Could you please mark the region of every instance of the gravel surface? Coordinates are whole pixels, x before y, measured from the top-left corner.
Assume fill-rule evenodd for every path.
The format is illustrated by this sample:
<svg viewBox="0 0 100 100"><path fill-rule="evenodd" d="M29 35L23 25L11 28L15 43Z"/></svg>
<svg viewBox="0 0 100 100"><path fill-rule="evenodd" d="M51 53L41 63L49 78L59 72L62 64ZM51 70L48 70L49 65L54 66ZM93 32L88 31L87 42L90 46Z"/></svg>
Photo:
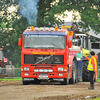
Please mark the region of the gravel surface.
<svg viewBox="0 0 100 100"><path fill-rule="evenodd" d="M22 81L0 81L0 100L83 100L89 98L95 98L99 96L100 96L100 84L99 82L95 82L95 89L93 90L88 90L89 84L89 82L80 82L75 84L63 85L59 84L61 83L47 82L42 82L42 83L38 85L34 84L26 85L22 85Z"/></svg>

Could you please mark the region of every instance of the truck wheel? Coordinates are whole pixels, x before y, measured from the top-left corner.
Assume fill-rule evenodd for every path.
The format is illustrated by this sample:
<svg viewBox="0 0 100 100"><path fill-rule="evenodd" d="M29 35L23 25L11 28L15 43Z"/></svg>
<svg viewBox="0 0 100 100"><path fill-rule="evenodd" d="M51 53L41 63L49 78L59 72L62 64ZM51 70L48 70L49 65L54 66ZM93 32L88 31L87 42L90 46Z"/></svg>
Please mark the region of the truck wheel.
<svg viewBox="0 0 100 100"><path fill-rule="evenodd" d="M41 81L37 79L35 79L34 83L36 84L40 84Z"/></svg>
<svg viewBox="0 0 100 100"><path fill-rule="evenodd" d="M75 65L75 61L73 61L72 68L72 78L69 80L70 84L74 84L75 82L76 76L75 73L76 75L75 69L76 71Z"/></svg>
<svg viewBox="0 0 100 100"><path fill-rule="evenodd" d="M88 82L89 81L89 77L88 79L89 75L89 71L87 70L88 62L87 60L84 60L83 63L82 76L82 81L84 82Z"/></svg>
<svg viewBox="0 0 100 100"><path fill-rule="evenodd" d="M24 81L22 77L22 81L23 85L27 85L31 83L28 81Z"/></svg>
<svg viewBox="0 0 100 100"><path fill-rule="evenodd" d="M75 83L79 82L78 81L77 70L76 66L75 69L75 76L76 80L75 78Z"/></svg>
<svg viewBox="0 0 100 100"><path fill-rule="evenodd" d="M62 85L68 85L69 83L69 68L67 68L68 72L67 70L67 78L64 78L64 82L61 82Z"/></svg>

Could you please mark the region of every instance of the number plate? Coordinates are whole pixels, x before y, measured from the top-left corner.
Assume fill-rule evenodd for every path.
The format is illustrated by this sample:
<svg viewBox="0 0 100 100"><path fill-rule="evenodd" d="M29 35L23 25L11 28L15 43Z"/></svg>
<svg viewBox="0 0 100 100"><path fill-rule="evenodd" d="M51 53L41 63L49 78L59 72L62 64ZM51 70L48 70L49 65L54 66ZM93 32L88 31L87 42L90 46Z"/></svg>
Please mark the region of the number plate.
<svg viewBox="0 0 100 100"><path fill-rule="evenodd" d="M48 79L48 74L46 73L39 73L39 79Z"/></svg>

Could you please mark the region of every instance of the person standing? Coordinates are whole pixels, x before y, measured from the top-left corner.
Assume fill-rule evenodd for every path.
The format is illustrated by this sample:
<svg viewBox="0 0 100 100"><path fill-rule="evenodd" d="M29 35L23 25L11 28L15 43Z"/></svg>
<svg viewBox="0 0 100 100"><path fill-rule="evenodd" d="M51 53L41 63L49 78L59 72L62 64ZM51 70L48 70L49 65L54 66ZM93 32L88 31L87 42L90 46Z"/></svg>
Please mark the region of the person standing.
<svg viewBox="0 0 100 100"><path fill-rule="evenodd" d="M91 90L94 89L94 81L97 69L97 58L98 60L97 54L96 56L94 51L91 51L90 54L91 58L89 58L85 55L83 56L85 56L88 61L89 59L89 63L87 67L87 70L89 70L89 76L90 86L91 87L87 88Z"/></svg>

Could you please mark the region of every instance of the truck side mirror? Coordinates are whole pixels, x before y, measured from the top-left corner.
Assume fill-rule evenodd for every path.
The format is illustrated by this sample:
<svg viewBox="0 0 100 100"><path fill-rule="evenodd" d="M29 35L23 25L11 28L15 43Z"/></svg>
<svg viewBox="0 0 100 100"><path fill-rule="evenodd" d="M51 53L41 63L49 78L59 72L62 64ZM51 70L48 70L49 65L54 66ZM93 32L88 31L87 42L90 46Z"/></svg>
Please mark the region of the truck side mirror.
<svg viewBox="0 0 100 100"><path fill-rule="evenodd" d="M68 48L71 48L72 44L72 41L70 40L68 40Z"/></svg>
<svg viewBox="0 0 100 100"><path fill-rule="evenodd" d="M20 37L18 40L18 46L21 47L22 39Z"/></svg>

